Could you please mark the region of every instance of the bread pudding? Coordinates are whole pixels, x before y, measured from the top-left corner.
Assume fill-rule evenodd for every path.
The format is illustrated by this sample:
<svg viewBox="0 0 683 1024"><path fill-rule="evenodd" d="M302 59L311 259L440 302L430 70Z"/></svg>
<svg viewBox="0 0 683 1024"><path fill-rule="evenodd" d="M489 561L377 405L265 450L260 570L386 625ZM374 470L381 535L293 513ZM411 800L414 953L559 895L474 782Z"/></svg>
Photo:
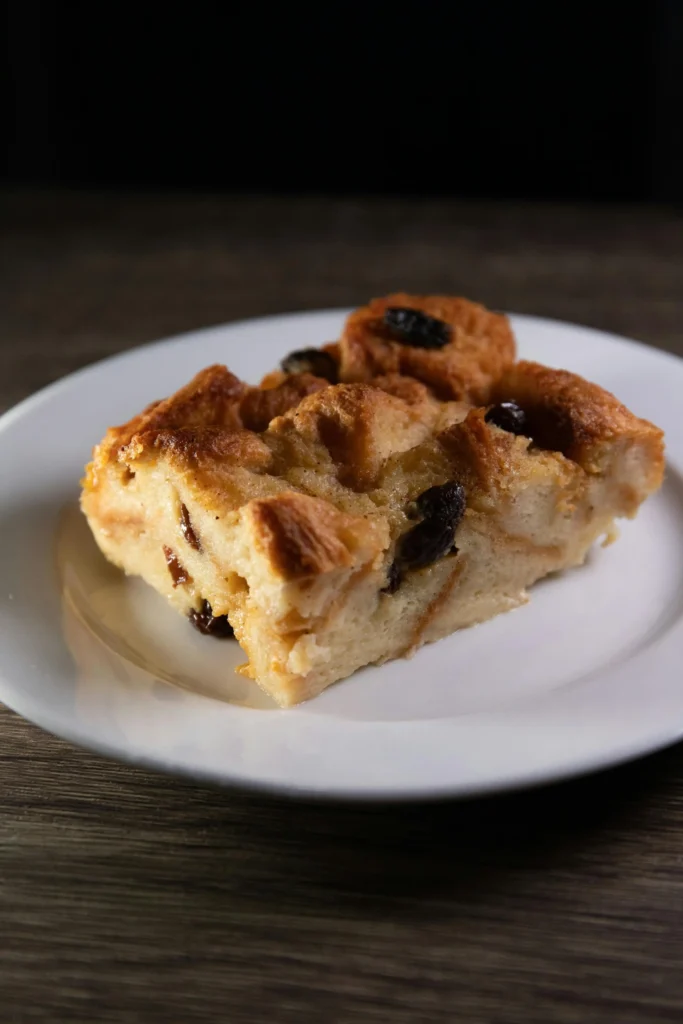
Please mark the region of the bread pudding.
<svg viewBox="0 0 683 1024"><path fill-rule="evenodd" d="M571 373L515 359L514 338L507 318L460 298L410 296L402 293L374 301L351 314L338 341L291 354L256 387L241 382L224 365L205 368L186 386L105 435L87 468L80 503L103 555L127 573L141 576L204 634L237 638L248 659L241 670L285 708L310 698L361 667L412 654L418 647L525 603L529 586L545 575L582 563L595 540L612 537L616 517L633 517L644 499L659 487L663 474L663 432L630 412L611 394Z"/></svg>

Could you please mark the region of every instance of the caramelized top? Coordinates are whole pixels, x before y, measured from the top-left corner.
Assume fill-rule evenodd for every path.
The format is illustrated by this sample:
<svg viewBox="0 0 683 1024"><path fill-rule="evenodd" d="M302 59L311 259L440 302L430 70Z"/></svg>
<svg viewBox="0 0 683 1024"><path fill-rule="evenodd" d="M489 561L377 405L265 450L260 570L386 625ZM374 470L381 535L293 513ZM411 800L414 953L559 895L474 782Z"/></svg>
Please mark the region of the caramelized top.
<svg viewBox="0 0 683 1024"><path fill-rule="evenodd" d="M439 296L420 296L399 293L375 300L349 315L340 343L340 379L344 381L367 381L379 375L401 374L423 382L440 398L486 402L489 398L493 384L512 363L515 355L515 342L507 317L491 312L482 306L462 298ZM432 348L402 340L390 325L388 311L397 309L416 310L444 324L448 339L446 343Z"/></svg>
<svg viewBox="0 0 683 1024"><path fill-rule="evenodd" d="M513 365L514 342L507 319L463 299L399 294L375 301L350 315L338 347L326 346L338 360L342 383L334 385L309 373L273 373L257 389L240 382L225 366L209 366L175 394L151 406L122 426L111 428L94 451L84 484L85 494L94 497L106 478L123 488L141 468L165 465L183 478L188 495L219 517L241 514L249 518L255 542L266 555L275 574L291 580L350 565L358 550L377 558L411 528L410 505L426 490L452 482L464 488L468 514L490 514L544 477L580 492L591 476L611 474L619 458L623 464L623 514L631 514L643 498L661 482L664 466L662 431L629 412L614 396L570 373L523 361ZM417 309L446 324L433 348L396 341L383 319L386 308ZM488 402L515 401L524 412L525 433L521 436L486 421Z"/></svg>

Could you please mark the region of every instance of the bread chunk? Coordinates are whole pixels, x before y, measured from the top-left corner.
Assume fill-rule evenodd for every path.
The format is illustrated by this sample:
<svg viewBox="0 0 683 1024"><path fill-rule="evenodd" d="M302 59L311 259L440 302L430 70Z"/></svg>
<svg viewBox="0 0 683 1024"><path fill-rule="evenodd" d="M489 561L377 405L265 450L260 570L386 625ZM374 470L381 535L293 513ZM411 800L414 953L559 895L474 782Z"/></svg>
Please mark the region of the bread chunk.
<svg viewBox="0 0 683 1024"><path fill-rule="evenodd" d="M123 426L111 428L95 450L83 484L81 506L103 555L127 573L141 576L194 624L218 623L217 635L235 634L248 659L242 670L285 708L304 701L363 666L410 654L422 645L526 602L530 585L543 576L582 563L594 541L611 535L616 517L633 517L644 499L661 485L664 466L662 431L628 411L613 395L573 374L514 359L515 345L507 319L461 299L400 295L374 301L350 316L338 345L327 345L338 367L339 384L307 372L274 372L257 388L247 386L222 366L208 367L174 395L154 404ZM401 329L426 332L426 348L386 335L385 310L413 310L432 319L393 318Z"/></svg>

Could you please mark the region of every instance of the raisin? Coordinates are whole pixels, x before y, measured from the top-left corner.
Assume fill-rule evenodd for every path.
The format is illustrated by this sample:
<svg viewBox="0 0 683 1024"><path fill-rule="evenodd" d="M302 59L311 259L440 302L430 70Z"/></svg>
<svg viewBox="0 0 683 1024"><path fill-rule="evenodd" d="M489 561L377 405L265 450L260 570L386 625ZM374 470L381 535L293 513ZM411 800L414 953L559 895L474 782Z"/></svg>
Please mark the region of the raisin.
<svg viewBox="0 0 683 1024"><path fill-rule="evenodd" d="M452 329L450 325L443 321L433 317L418 310L400 307L388 307L384 312L383 323L391 338L403 344L429 349L438 349L448 344L452 336Z"/></svg>
<svg viewBox="0 0 683 1024"><path fill-rule="evenodd" d="M486 422L491 423L506 431L516 435L521 435L525 434L527 426L527 416L523 409L513 401L507 401L491 407L485 415Z"/></svg>
<svg viewBox="0 0 683 1024"><path fill-rule="evenodd" d="M455 528L453 524L447 521L426 519L414 527L403 536L399 545L398 558L402 567L406 569L417 569L426 567L449 553L453 547Z"/></svg>
<svg viewBox="0 0 683 1024"><path fill-rule="evenodd" d="M464 513L466 505L465 491L461 484L453 482L431 487L418 497L415 504L418 510L424 518L432 520L437 519L447 521L457 525Z"/></svg>
<svg viewBox="0 0 683 1024"><path fill-rule="evenodd" d="M191 576L182 565L171 548L164 545L163 550L168 568L173 581L173 588L191 581Z"/></svg>
<svg viewBox="0 0 683 1024"><path fill-rule="evenodd" d="M382 589L381 593L394 594L399 587L401 582L401 571L397 561L394 561L390 566L387 575L387 585Z"/></svg>
<svg viewBox="0 0 683 1024"><path fill-rule="evenodd" d="M184 503L181 503L180 510L180 529L182 534L189 545L197 551L201 551L201 545L193 528L187 507Z"/></svg>
<svg viewBox="0 0 683 1024"><path fill-rule="evenodd" d="M292 352L281 361L281 368L287 374L310 373L317 377L323 378L334 384L338 382L338 367L333 357L328 353L321 350L311 348Z"/></svg>
<svg viewBox="0 0 683 1024"><path fill-rule="evenodd" d="M466 509L466 497L464 487L455 481L441 485L433 486L419 496L415 503L417 510L424 518L400 538L396 558L389 575L389 582L393 589L386 588L386 592L393 593L400 584L402 570L423 568L450 553L458 553L454 543L455 533Z"/></svg>
<svg viewBox="0 0 683 1024"><path fill-rule="evenodd" d="M190 621L195 628L204 635L208 635L223 639L234 638L234 632L228 620L228 615L214 616L209 602L204 600L199 610L193 608L189 614Z"/></svg>

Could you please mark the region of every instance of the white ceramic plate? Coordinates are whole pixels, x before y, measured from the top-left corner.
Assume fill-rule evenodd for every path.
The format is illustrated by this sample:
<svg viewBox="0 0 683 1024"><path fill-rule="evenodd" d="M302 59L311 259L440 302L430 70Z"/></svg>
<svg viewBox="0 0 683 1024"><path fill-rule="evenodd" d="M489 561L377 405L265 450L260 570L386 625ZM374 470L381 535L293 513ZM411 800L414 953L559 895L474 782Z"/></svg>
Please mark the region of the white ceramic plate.
<svg viewBox="0 0 683 1024"><path fill-rule="evenodd" d="M103 562L77 509L78 483L91 447L110 424L124 421L149 402L170 393L208 363L225 362L240 376L254 382L290 351L337 337L344 312L333 311L268 318L197 332L132 351L79 372L24 402L0 419L0 699L21 714L58 735L120 759L219 782L331 797L394 798L471 795L558 779L624 761L678 740L683 734L683 450L683 360L592 330L526 317L513 318L522 356L573 370L615 392L631 409L663 426L667 434L668 473L664 487L623 530L618 544L594 552L584 567L536 585L529 605L422 649L413 659L365 669L299 708L282 712L230 669L241 660L237 644L202 638L142 582L127 579ZM218 699L228 675L229 699Z"/></svg>

